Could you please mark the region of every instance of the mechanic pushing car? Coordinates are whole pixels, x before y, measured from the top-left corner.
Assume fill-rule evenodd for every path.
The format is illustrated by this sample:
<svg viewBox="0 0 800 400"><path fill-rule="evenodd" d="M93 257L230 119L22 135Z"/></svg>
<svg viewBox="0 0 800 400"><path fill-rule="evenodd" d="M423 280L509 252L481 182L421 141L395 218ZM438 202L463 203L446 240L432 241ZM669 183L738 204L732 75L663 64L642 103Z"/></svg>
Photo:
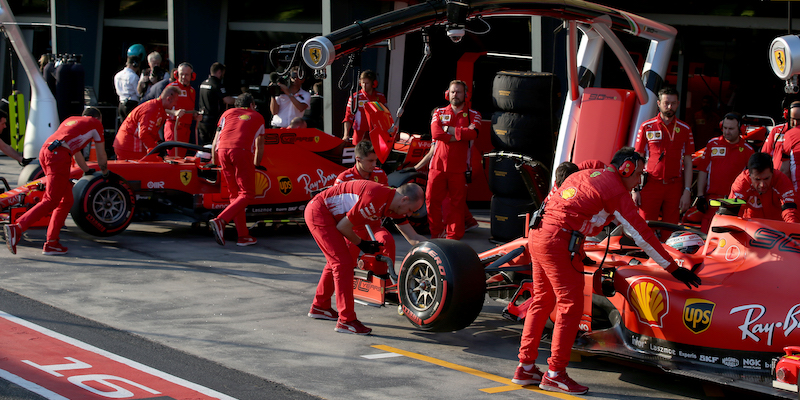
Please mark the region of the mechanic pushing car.
<svg viewBox="0 0 800 400"><path fill-rule="evenodd" d="M57 255L66 254L68 249L59 242L60 231L73 204L72 184L70 178L71 156L86 175L96 172L87 166L81 150L92 140L96 143L97 162L104 177L108 176L107 161L104 144L102 116L98 108L91 107L84 109L82 116L68 117L44 143L39 153L39 158L42 169L47 179L43 200L19 218L15 224L4 225L4 230L7 247L12 254L16 254L16 247L23 233L35 222L52 212L43 249L43 255Z"/></svg>
<svg viewBox="0 0 800 400"><path fill-rule="evenodd" d="M377 155L370 140L361 140L355 147L355 152L356 165L340 173L336 180L335 184L340 184L347 181L363 179L380 183L388 186L387 174L377 165ZM394 237L387 229L382 226L382 220L369 223L373 231L376 240L384 244L381 252L394 262L396 255ZM401 220L395 221L400 232L412 246L419 242L427 240L424 236L418 234L410 224L406 217ZM387 264L381 262L369 264L374 268L372 272L385 279L389 279ZM364 240L369 240L369 235L365 228L355 228L356 234ZM350 242L349 245L353 258L356 259L360 249Z"/></svg>
<svg viewBox="0 0 800 400"><path fill-rule="evenodd" d="M175 104L181 90L174 86L168 86L162 92L159 98L147 101L134 109L123 122L115 138L113 147L118 160L139 160L143 157L160 142L159 130L166 118L167 112L173 113L178 117L182 116L184 110L170 110Z"/></svg>
<svg viewBox="0 0 800 400"><path fill-rule="evenodd" d="M386 217L396 219L406 218L422 207L424 200L424 194L421 187L413 183L406 183L395 190L379 183L362 179L345 182L333 186L316 195L308 204L304 212L305 220L313 237L325 256L326 261L308 316L317 319L337 321L336 332L364 335L370 334L372 330L357 320L354 308L353 283L355 262L347 245L348 241L354 244L366 254L379 253L382 243L370 240L363 240L356 234L354 229L380 220ZM335 290L338 312L332 309L330 300Z"/></svg>
<svg viewBox="0 0 800 400"><path fill-rule="evenodd" d="M546 202L542 219L532 223L528 241L530 253L538 256L532 258L534 292L533 301L527 312L518 356L520 361L512 382L522 385L538 384L543 390L576 394L586 393L588 388L577 383L567 375L566 369L583 310L584 290L583 242L585 237L597 235L607 225L615 219L633 239L655 262L689 287L699 287L701 280L690 270L678 267L639 214L629 192L638 184L644 168L644 159L632 147L623 147L613 156L610 167L600 170L583 170L570 175ZM552 339L551 356L548 360L549 368L545 375L534 365L545 324L554 306L558 307Z"/></svg>
<svg viewBox="0 0 800 400"><path fill-rule="evenodd" d="M245 209L255 199L255 170L260 167L264 151L265 131L265 119L256 110L254 98L249 92L238 96L235 102L235 108L226 111L220 118L217 132L212 144L212 164L221 164L222 173L228 185L230 204L215 218L209 221L217 243L224 246L224 227L229 221L234 221L238 235L237 246L248 246L256 244L256 239L248 234Z"/></svg>

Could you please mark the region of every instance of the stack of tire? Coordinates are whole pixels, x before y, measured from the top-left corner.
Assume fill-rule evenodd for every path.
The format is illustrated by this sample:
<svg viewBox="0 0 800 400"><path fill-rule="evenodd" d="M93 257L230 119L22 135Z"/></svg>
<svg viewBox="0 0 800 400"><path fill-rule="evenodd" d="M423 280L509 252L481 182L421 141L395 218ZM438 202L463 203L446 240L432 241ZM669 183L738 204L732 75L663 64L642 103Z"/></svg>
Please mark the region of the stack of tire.
<svg viewBox="0 0 800 400"><path fill-rule="evenodd" d="M557 132L554 115L559 102L559 93L560 85L556 76L550 73L523 71L499 71L493 81L492 96L494 107L500 110L492 114L492 126L491 141L496 151L504 151L528 155L547 166L552 165L555 139ZM515 167L516 161L510 158L489 158L487 165L487 180L493 195L491 203L491 240L495 242L510 241L523 235L525 230L525 214L538 208L538 199L532 198L523 181L519 170Z"/></svg>

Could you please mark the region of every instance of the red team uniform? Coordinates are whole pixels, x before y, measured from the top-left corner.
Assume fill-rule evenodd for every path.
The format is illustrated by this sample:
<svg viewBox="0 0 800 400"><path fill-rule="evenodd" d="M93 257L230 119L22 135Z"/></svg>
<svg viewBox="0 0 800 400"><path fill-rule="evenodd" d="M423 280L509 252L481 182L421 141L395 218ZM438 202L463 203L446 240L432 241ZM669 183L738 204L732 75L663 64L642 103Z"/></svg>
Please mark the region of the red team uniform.
<svg viewBox="0 0 800 400"><path fill-rule="evenodd" d="M313 303L312 308L331 309L331 297L335 291L339 322L344 323L356 320L356 314L354 309L353 282L355 262L348 247L349 242L337 228L337 224L346 216L354 227L362 227L368 224L377 223L386 217L399 219L404 217L393 213L388 209L395 195L395 190L376 182L362 179L339 183L321 192L308 203L304 213L305 220L316 242L325 256L327 262L323 270Z"/></svg>
<svg viewBox="0 0 800 400"><path fill-rule="evenodd" d="M760 194L753 188L749 172L745 170L737 177L730 190L729 198L742 199L747 203L741 207L739 215L743 218L757 218L779 220L792 223L799 222L796 207L783 207L787 203L794 203L794 192L790 179L784 174L776 169L773 174L769 189L765 194Z"/></svg>
<svg viewBox="0 0 800 400"><path fill-rule="evenodd" d="M384 105L387 102L384 94L376 91L370 96L362 89L360 89L356 96L350 96L347 104L345 116L342 122L351 122L353 131L352 144L358 144L361 140L365 139L370 130L366 119L365 104L371 101L377 101ZM357 99L357 108L355 113L352 112L352 104L354 97Z"/></svg>
<svg viewBox="0 0 800 400"><path fill-rule="evenodd" d="M18 219L17 224L23 233L31 224L39 220L52 211L46 236L48 241L58 241L60 231L74 202L70 177L71 162L73 154L83 149L90 141L94 141L99 146L103 145L103 126L101 121L89 116L77 116L67 118L59 127L54 134L49 137L43 145L39 153L39 158L43 172L48 179L43 199ZM51 152L48 148L55 140L60 140L63 144Z"/></svg>
<svg viewBox="0 0 800 400"><path fill-rule="evenodd" d="M698 170L707 172L708 178L703 192L706 199L726 198L731 189L733 183L739 175L747 166L748 160L755 150L741 139L735 144L731 144L721 136L709 140L702 157L698 161ZM707 232L714 214L716 213L717 207L709 207L703 217L701 230Z"/></svg>
<svg viewBox="0 0 800 400"><path fill-rule="evenodd" d="M781 160L781 152L784 139L784 134L789 129L788 122L777 126L772 129L767 136L764 143L761 148L761 152L771 155L773 158L773 165L775 169L780 168ZM774 151L778 148L778 152Z"/></svg>
<svg viewBox="0 0 800 400"><path fill-rule="evenodd" d="M193 119L192 114L185 114L177 121L174 116L169 115L164 126L164 141L177 141L189 143L191 123ZM175 81L166 86L176 86L181 90L173 109L177 110L183 109L189 111L195 109L195 102L196 94L195 89L191 86L184 86L179 81ZM181 156L185 155L185 149L174 148L169 151L170 155L177 156ZM176 121L179 122L177 131L175 131Z"/></svg>
<svg viewBox="0 0 800 400"><path fill-rule="evenodd" d="M445 231L448 239L459 239L463 236L466 205L466 189L467 185L465 173L469 168L469 164L472 140L476 139L481 121L481 114L471 109L463 109L457 113L449 105L434 111L431 123L432 136L435 141L435 150L431 160L427 184L426 206L431 235L435 238L441 236ZM449 197L449 205L450 209L446 214L447 220L443 222L443 212L442 207L445 197ZM475 131L467 127L471 124L475 125ZM442 129L446 126L450 127L447 133ZM450 141L452 137L456 137L456 141Z"/></svg>
<svg viewBox="0 0 800 400"><path fill-rule="evenodd" d="M146 102L136 107L126 118L123 122L115 138L113 146L118 159L123 160L138 160L145 156L147 152L156 146L160 142L159 130L167 115L164 109L162 99L158 98Z"/></svg>
<svg viewBox="0 0 800 400"><path fill-rule="evenodd" d="M779 169L781 165L781 156L788 158L789 166L789 178L796 193L798 190L798 164L800 161L800 128L795 127L786 131L783 137L783 141L779 145L775 144L775 152L773 155L773 162L776 169Z"/></svg>
<svg viewBox="0 0 800 400"><path fill-rule="evenodd" d="M265 132L265 121L262 115L256 111L246 108L232 108L223 113L218 123L220 131L216 148L218 157L222 170L222 174L227 183L229 194L230 203L218 217L226 222L233 221L236 226L239 239L249 236L246 220L245 209L255 197L255 167L254 163L256 139Z"/></svg>
<svg viewBox="0 0 800 400"><path fill-rule="evenodd" d="M639 130L635 144L635 150L646 157L645 171L648 175L647 182L641 192L640 215L647 220L658 220L661 214L663 222L678 223L680 214L679 205L684 188L684 180L683 171L685 155L691 155L694 151L694 143L691 128L685 123L675 118L669 126L665 125L659 113L656 117L644 122Z"/></svg>

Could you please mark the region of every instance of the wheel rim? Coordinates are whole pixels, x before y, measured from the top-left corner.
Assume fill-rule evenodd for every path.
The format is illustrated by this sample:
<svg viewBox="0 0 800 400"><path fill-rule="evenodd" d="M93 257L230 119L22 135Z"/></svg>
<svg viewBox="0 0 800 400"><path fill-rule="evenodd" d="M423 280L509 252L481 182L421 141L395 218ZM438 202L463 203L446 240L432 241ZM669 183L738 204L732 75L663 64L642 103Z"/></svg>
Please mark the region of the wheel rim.
<svg viewBox="0 0 800 400"><path fill-rule="evenodd" d="M92 214L101 222L107 224L112 224L122 219L125 215L126 209L125 194L117 188L113 187L104 187L97 192L92 201L91 206Z"/></svg>
<svg viewBox="0 0 800 400"><path fill-rule="evenodd" d="M426 260L416 260L410 267L405 282L406 293L408 294L409 305L418 311L423 311L428 309L435 303L440 281L436 268Z"/></svg>

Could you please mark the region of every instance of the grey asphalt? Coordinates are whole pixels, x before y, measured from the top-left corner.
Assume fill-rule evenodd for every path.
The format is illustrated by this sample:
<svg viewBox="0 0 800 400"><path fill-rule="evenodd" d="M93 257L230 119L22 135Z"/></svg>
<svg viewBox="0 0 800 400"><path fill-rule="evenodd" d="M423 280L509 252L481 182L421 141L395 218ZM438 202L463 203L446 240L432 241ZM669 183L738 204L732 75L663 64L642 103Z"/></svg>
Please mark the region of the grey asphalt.
<svg viewBox="0 0 800 400"><path fill-rule="evenodd" d="M549 398L545 392L522 389L489 394L481 389L505 386L494 379L509 379L513 374L522 326L501 318L502 304L487 299L478 320L466 329L451 333L428 333L417 330L393 307L355 306L360 320L375 331L367 337L334 333L334 322L313 320L306 317L325 259L303 226L268 227L253 230L259 242L252 247L218 246L206 227L194 228L187 222L133 223L125 233L105 239L82 233L69 218L60 238L70 250L66 256L51 257L40 255L45 232L37 228L26 233L15 257L0 247L0 288L184 354L294 390L328 399L377 399L430 398L486 399ZM569 369L571 376L592 388L585 398L631 399L636 398L661 399L710 398L731 393L713 385L665 374L653 368L577 354ZM472 210L481 223L480 228L465 235L464 241L478 252L491 248L487 210ZM10 158L0 156L0 174L14 183L20 168ZM371 355L387 355L387 348L420 356L364 358ZM397 235L398 264L410 246ZM537 363L544 367L548 352L543 348ZM241 398L277 398L250 393L241 394ZM164 365L162 360L140 363Z"/></svg>

